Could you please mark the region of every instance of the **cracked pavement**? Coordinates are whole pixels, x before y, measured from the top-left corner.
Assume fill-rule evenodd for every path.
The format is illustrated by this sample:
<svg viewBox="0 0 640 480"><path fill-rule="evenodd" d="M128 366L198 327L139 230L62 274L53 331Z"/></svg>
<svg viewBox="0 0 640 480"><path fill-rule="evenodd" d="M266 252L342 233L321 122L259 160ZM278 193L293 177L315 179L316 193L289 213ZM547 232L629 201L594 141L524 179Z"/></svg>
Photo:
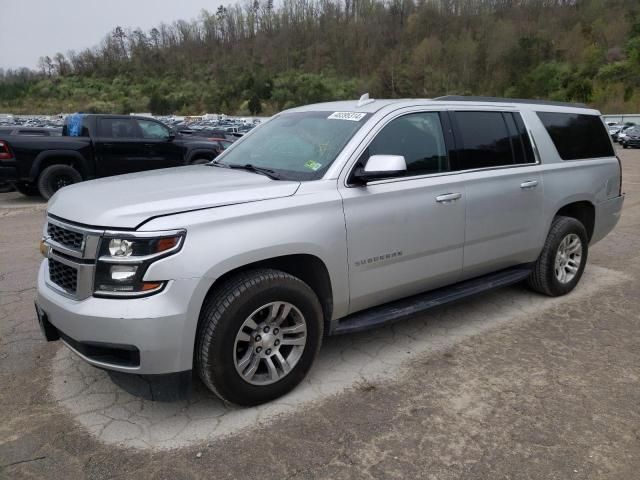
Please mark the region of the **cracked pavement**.
<svg viewBox="0 0 640 480"><path fill-rule="evenodd" d="M633 479L640 468L640 249L640 151L619 150L624 165L624 189L627 194L622 220L614 232L590 250L588 267L578 288L569 296L553 299L536 295L517 285L433 311L413 320L369 332L326 339L317 362L304 384L282 399L257 408L243 409L222 404L196 380L187 395L178 394L172 385L153 385L141 377L110 373L85 365L58 342L47 344L40 335L33 310L35 276L40 259L38 249L44 204L23 201L15 194L0 194L0 385L0 478L423 478L433 479L482 478Z"/></svg>

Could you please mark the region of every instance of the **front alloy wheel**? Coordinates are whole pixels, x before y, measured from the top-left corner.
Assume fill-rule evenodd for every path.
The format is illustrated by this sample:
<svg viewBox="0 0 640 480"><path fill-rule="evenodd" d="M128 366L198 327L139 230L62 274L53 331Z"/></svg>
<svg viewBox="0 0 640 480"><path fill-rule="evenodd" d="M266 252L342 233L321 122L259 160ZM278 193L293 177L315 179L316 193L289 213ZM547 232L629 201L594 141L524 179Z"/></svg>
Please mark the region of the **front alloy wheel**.
<svg viewBox="0 0 640 480"><path fill-rule="evenodd" d="M244 321L235 339L235 367L238 373L249 383L255 385L267 385L278 381L288 375L297 364L302 356L306 344L307 334L306 321L300 310L290 303L286 302L272 302L257 309Z"/></svg>
<svg viewBox="0 0 640 480"><path fill-rule="evenodd" d="M200 377L206 386L227 402L248 406L261 404L284 395L301 382L311 367L322 341L324 322L323 309L315 292L302 280L288 273L273 269L264 268L241 272L231 276L214 287L202 308L196 340L195 364Z"/></svg>

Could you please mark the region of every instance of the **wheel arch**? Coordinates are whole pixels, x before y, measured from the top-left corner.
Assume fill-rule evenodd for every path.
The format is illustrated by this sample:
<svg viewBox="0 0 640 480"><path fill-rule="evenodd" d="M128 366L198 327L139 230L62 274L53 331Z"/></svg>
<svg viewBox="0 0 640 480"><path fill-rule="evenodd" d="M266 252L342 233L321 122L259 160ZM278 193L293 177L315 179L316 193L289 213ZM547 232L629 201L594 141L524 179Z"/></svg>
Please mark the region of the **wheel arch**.
<svg viewBox="0 0 640 480"><path fill-rule="evenodd" d="M70 150L49 150L40 153L34 160L30 173L30 178L37 179L43 170L49 166L58 164L63 165L68 165L76 169L85 181L91 174L86 159L78 152Z"/></svg>
<svg viewBox="0 0 640 480"><path fill-rule="evenodd" d="M595 205L591 202L587 200L582 200L569 203L558 209L554 216L554 218L558 216L564 216L573 218L581 222L584 226L587 232L588 241L591 241L594 232L595 224Z"/></svg>
<svg viewBox="0 0 640 480"><path fill-rule="evenodd" d="M304 281L317 295L323 310L323 320L326 333L328 331L333 312L333 293L331 280L327 266L320 258L312 254L297 253L288 255L279 256L263 259L232 268L219 276L209 287L200 306L201 312L206 300L219 285L233 275L250 270L265 268L270 268L286 272ZM200 328L199 322L196 331Z"/></svg>
<svg viewBox="0 0 640 480"><path fill-rule="evenodd" d="M209 149L205 148L199 148L193 149L188 151L186 156L185 163L190 164L193 160L203 158L210 160L214 159L218 155L217 151L213 148Z"/></svg>

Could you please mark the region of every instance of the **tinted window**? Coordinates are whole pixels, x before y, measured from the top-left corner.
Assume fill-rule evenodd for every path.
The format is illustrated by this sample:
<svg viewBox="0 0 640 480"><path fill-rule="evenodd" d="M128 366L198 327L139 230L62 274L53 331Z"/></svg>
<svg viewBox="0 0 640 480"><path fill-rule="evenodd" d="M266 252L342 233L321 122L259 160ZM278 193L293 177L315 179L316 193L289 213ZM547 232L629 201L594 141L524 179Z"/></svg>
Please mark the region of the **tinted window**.
<svg viewBox="0 0 640 480"><path fill-rule="evenodd" d="M464 111L454 113L459 130L460 141L462 145L456 163L456 170L462 170L509 165L514 163L512 148L512 137L507 128L507 123L501 112Z"/></svg>
<svg viewBox="0 0 640 480"><path fill-rule="evenodd" d="M107 138L135 138L139 137L134 121L130 119L114 118L104 118L99 120L99 136Z"/></svg>
<svg viewBox="0 0 640 480"><path fill-rule="evenodd" d="M136 120L142 132L143 138L156 139L167 139L169 136L169 129L162 125L156 122L148 120Z"/></svg>
<svg viewBox="0 0 640 480"><path fill-rule="evenodd" d="M371 155L403 155L407 165L407 175L417 175L440 172L448 170L447 150L445 144L439 114L435 112L425 112L405 115L392 121L381 130L369 146L362 160L368 159Z"/></svg>
<svg viewBox="0 0 640 480"><path fill-rule="evenodd" d="M538 116L547 130L561 158L565 160L606 157L615 155L606 129L600 117L595 115L547 112L537 112Z"/></svg>

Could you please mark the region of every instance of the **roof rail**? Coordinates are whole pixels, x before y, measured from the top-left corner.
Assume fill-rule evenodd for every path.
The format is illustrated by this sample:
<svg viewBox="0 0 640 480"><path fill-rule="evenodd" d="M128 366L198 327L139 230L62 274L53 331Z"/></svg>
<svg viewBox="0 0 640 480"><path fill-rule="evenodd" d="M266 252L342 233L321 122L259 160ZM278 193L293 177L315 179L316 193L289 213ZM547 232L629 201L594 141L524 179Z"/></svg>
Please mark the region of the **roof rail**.
<svg viewBox="0 0 640 480"><path fill-rule="evenodd" d="M476 96L448 95L435 98L432 100L439 101L471 101L480 102L503 103L517 103L554 106L561 106L579 108L588 108L586 104L580 103L561 102L553 101L528 99L512 98L488 97Z"/></svg>

